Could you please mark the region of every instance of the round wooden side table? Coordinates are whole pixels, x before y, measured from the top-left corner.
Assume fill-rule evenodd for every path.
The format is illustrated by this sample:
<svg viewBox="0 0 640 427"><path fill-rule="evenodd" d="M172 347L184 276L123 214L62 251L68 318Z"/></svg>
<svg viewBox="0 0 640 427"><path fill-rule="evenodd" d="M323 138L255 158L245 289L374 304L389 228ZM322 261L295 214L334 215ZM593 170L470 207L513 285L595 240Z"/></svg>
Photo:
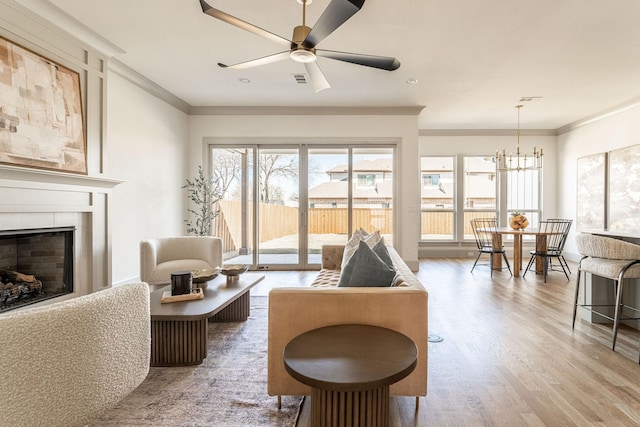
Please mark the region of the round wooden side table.
<svg viewBox="0 0 640 427"><path fill-rule="evenodd" d="M417 348L414 342L406 336L393 330L375 326L354 324L329 326L305 332L292 340L284 349L284 364L287 371L293 378L312 387L311 426L356 426L360 427L377 426L386 427L389 423L389 386L410 374L417 364Z"/></svg>

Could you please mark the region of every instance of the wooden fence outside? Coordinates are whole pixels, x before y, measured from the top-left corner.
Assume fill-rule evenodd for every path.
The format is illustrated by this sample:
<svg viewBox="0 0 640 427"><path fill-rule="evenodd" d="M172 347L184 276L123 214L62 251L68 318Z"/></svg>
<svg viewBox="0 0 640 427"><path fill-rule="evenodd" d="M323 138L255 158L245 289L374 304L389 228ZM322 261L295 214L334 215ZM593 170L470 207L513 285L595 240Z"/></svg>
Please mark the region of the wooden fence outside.
<svg viewBox="0 0 640 427"><path fill-rule="evenodd" d="M454 214L451 212L421 212L421 233L424 235L453 235L453 226ZM472 219L481 218L491 218L495 217L495 212L473 212L471 211L464 214L464 235L472 235L473 233L470 222Z"/></svg>
<svg viewBox="0 0 640 427"><path fill-rule="evenodd" d="M290 235L297 234L299 230L299 208L280 205L268 204L260 204L261 216L260 214L259 242L264 242ZM242 246L242 205L241 201L221 200L218 206L220 213L214 221L214 234L221 237L225 240L225 250L232 250ZM348 217L346 208L310 208L308 214L309 234L347 234L347 225ZM392 209L378 209L356 208L353 211L353 220L354 228L361 227L366 230L380 230L382 234L392 234ZM247 221L247 235L251 236L253 232L251 221ZM249 203L247 207L250 216L253 209L253 204Z"/></svg>
<svg viewBox="0 0 640 427"><path fill-rule="evenodd" d="M259 239L260 243L299 233L299 212L298 208L281 205L267 204L260 204L261 214L259 232ZM214 221L214 234L222 238L225 252L233 251L242 247L242 205L240 201L226 200L220 200L219 205L220 214ZM308 212L308 228L310 234L347 234L348 228L348 213L346 208L310 208ZM381 209L353 208L353 222L354 228L361 227L366 230L379 230L383 234L392 234L393 220L392 209ZM453 214L449 212L421 212L421 235L453 235ZM465 212L464 235L472 235L470 220L475 218L496 216L490 212ZM247 220L246 238L250 247L253 233L252 222ZM249 218L253 210L253 204L249 203L247 207Z"/></svg>

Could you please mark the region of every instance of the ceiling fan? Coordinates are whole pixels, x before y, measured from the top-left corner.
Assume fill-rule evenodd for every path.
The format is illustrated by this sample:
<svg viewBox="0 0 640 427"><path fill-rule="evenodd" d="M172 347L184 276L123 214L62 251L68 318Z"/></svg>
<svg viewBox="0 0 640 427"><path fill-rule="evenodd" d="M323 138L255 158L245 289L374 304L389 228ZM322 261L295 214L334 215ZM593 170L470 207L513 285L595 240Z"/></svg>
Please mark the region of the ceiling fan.
<svg viewBox="0 0 640 427"><path fill-rule="evenodd" d="M222 68L244 69L276 62L290 58L305 65L310 80L315 93L331 87L316 62L318 56L389 71L396 70L401 65L397 58L317 49L317 45L361 9L365 0L332 0L317 21L313 28L306 26L306 6L313 0L296 0L303 5L302 25L295 26L291 40L282 37L212 7L204 0L200 0L201 7L205 14L285 46L288 50L260 58L232 65L218 64Z"/></svg>

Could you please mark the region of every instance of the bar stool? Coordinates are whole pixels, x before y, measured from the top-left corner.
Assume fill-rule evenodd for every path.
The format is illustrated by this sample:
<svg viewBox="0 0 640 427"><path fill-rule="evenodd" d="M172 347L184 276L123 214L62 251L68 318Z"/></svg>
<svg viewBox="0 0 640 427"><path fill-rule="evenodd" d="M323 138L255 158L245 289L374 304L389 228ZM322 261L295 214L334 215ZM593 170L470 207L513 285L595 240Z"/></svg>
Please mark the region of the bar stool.
<svg viewBox="0 0 640 427"><path fill-rule="evenodd" d="M622 298L624 283L624 279L633 279L640 278L640 245L612 238L588 234L577 234L576 241L578 250L582 256L578 268L574 303L572 329L575 327L575 322L578 305L613 322L612 350L615 350L618 328L620 320L638 320L640 317L623 317L624 308L640 313L639 309L622 304ZM615 289L615 304L578 304L578 300L581 272L588 273L613 280ZM615 307L613 317L598 311L593 307Z"/></svg>

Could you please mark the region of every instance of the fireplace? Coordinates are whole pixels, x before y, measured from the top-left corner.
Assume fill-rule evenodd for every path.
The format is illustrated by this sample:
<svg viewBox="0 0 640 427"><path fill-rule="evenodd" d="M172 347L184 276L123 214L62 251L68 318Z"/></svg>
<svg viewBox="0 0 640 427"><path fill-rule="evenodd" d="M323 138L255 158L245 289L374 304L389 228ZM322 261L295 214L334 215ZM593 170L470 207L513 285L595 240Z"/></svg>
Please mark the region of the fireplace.
<svg viewBox="0 0 640 427"><path fill-rule="evenodd" d="M73 269L74 251L73 247L75 227L56 227L50 228L0 231L0 313L67 294L73 292Z"/></svg>

